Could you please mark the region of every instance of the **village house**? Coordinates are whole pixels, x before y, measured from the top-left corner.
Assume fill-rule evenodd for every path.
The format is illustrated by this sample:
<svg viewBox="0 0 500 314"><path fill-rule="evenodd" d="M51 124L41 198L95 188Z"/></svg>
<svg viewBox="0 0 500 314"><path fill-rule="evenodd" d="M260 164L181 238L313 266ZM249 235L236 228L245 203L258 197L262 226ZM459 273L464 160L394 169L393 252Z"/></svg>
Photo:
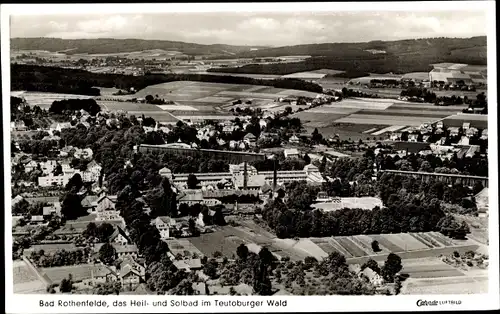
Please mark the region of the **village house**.
<svg viewBox="0 0 500 314"><path fill-rule="evenodd" d="M159 232L161 237L161 239L167 239L171 238L171 231L176 228L175 227L176 224L174 219L170 217L166 216L160 216L153 220L153 223Z"/></svg>
<svg viewBox="0 0 500 314"><path fill-rule="evenodd" d="M174 260L173 263L175 267L179 270L183 270L187 272L201 270L203 266L201 262L201 259L197 258L198 259L190 259Z"/></svg>
<svg viewBox="0 0 500 314"><path fill-rule="evenodd" d="M53 202L51 205L43 207L43 216L45 217L53 215L60 216L61 216L61 204L58 200L57 202Z"/></svg>
<svg viewBox="0 0 500 314"><path fill-rule="evenodd" d="M30 161L24 165L25 173L29 173L33 171L38 168L38 163L35 161L32 160Z"/></svg>
<svg viewBox="0 0 500 314"><path fill-rule="evenodd" d="M468 130L470 127L470 123L468 122L464 122L462 128L464 131Z"/></svg>
<svg viewBox="0 0 500 314"><path fill-rule="evenodd" d="M418 142L418 134L409 134L408 137L408 142Z"/></svg>
<svg viewBox="0 0 500 314"><path fill-rule="evenodd" d="M132 243L132 242L130 238L126 232L120 226L116 226L115 229L115 230L111 236L110 236L109 240L111 243L115 243L119 245L127 245Z"/></svg>
<svg viewBox="0 0 500 314"><path fill-rule="evenodd" d="M71 176L65 175L54 176L51 172L48 176L38 177L38 184L40 187L61 186L65 186L68 182Z"/></svg>
<svg viewBox="0 0 500 314"><path fill-rule="evenodd" d="M289 138L289 142L293 144L297 144L301 141L300 140L295 134L293 135Z"/></svg>
<svg viewBox="0 0 500 314"><path fill-rule="evenodd" d="M10 123L10 127L11 131L26 131L27 129L26 125L25 125L24 121L20 120L18 120Z"/></svg>
<svg viewBox="0 0 500 314"><path fill-rule="evenodd" d="M102 195L97 201L96 212L97 216L96 217L96 221L118 220L122 219L119 212L115 208L116 204L117 196Z"/></svg>
<svg viewBox="0 0 500 314"><path fill-rule="evenodd" d="M254 147L256 144L256 139L257 141L256 136L251 133L248 133L244 136L243 141L246 143L251 147Z"/></svg>
<svg viewBox="0 0 500 314"><path fill-rule="evenodd" d="M360 273L362 274L366 277L373 286L377 288L382 286L384 283L384 279L378 274L370 268L368 267L367 267Z"/></svg>
<svg viewBox="0 0 500 314"><path fill-rule="evenodd" d="M30 224L34 225L38 225L43 224L45 220L43 215L35 215L31 216Z"/></svg>
<svg viewBox="0 0 500 314"><path fill-rule="evenodd" d="M488 138L488 129L484 129L481 134L481 135L480 139L483 140L487 140Z"/></svg>
<svg viewBox="0 0 500 314"><path fill-rule="evenodd" d="M468 128L465 132L466 136L468 137L472 137L476 136L479 132L477 128L473 127Z"/></svg>
<svg viewBox="0 0 500 314"><path fill-rule="evenodd" d="M104 265L99 265L91 269L91 277L92 285L95 285L104 283L108 282L117 281L118 277L116 273L110 268Z"/></svg>
<svg viewBox="0 0 500 314"><path fill-rule="evenodd" d="M121 245L113 244L114 249L115 248L117 255L119 258L128 257L137 258L138 256L138 249L136 245Z"/></svg>
<svg viewBox="0 0 500 314"><path fill-rule="evenodd" d="M443 121L438 121L436 124L436 128L441 129L444 127Z"/></svg>
<svg viewBox="0 0 500 314"><path fill-rule="evenodd" d="M75 158L91 160L93 156L93 152L91 148L84 148L86 149L77 150L75 151L74 156Z"/></svg>
<svg viewBox="0 0 500 314"><path fill-rule="evenodd" d="M394 141L398 141L401 140L402 133L400 132L393 132L390 136L390 140Z"/></svg>
<svg viewBox="0 0 500 314"><path fill-rule="evenodd" d="M43 174L47 175L54 172L58 164L57 161L53 160L48 160L48 161L40 163L40 167L43 173Z"/></svg>
<svg viewBox="0 0 500 314"><path fill-rule="evenodd" d="M450 126L449 131L450 136L458 136L459 134L459 128L457 127L451 127Z"/></svg>
<svg viewBox="0 0 500 314"><path fill-rule="evenodd" d="M141 282L143 278L139 272L139 271L135 269L130 265L128 264L121 268L119 274L119 278L121 282L124 289L131 290L135 289Z"/></svg>
<svg viewBox="0 0 500 314"><path fill-rule="evenodd" d="M207 213L206 214L202 213L199 214L197 220L195 221L197 225L201 226L199 227L204 227L208 224L209 225L211 225L212 220L215 214L215 211L209 209ZM206 225L205 221L209 222Z"/></svg>
<svg viewBox="0 0 500 314"><path fill-rule="evenodd" d="M285 158L299 158L299 151L297 149L293 148L291 149L285 149L284 152Z"/></svg>

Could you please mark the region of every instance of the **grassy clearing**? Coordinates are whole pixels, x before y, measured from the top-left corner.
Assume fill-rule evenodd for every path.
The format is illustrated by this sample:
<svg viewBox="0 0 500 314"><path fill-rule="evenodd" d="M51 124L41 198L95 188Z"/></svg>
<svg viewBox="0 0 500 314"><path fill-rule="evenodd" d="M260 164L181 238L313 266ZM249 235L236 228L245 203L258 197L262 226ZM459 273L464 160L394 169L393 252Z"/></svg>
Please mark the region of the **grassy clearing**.
<svg viewBox="0 0 500 314"><path fill-rule="evenodd" d="M345 237L335 237L335 240L344 248L354 257L359 257L368 255L366 254L368 253L364 251L352 241L349 238Z"/></svg>

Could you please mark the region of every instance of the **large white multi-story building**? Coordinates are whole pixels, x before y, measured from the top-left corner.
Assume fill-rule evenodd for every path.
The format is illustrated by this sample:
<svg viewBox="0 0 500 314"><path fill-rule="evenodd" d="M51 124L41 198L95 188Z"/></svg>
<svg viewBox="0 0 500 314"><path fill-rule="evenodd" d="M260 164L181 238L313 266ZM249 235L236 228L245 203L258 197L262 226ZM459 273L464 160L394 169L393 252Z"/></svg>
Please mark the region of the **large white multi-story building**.
<svg viewBox="0 0 500 314"><path fill-rule="evenodd" d="M227 186L229 181L231 186L238 189L248 189L252 188L259 189L263 184L274 182L274 171L264 171L258 172L254 166L247 165L246 170L247 177L245 182L245 165L244 163L237 165L230 165L230 171L218 173L194 173L201 186L207 188L211 186L216 187L222 185ZM313 185L325 182L319 170L316 166L310 164L305 166L303 170L281 171L276 171L276 184L282 184L297 181L304 181ZM168 178L178 187L186 190L187 186L188 173L173 174L169 169L164 168L159 171L160 175Z"/></svg>

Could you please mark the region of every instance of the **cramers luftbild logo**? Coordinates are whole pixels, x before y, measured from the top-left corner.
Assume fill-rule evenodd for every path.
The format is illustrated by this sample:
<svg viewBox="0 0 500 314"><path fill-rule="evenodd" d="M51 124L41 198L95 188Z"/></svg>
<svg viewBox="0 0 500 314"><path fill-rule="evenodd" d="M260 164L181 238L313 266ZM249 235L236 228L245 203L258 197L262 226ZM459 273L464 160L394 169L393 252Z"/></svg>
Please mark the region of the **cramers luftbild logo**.
<svg viewBox="0 0 500 314"><path fill-rule="evenodd" d="M436 306L438 305L438 301L436 300L429 301L427 300L420 300L422 299L418 300L416 304L418 307L427 306Z"/></svg>

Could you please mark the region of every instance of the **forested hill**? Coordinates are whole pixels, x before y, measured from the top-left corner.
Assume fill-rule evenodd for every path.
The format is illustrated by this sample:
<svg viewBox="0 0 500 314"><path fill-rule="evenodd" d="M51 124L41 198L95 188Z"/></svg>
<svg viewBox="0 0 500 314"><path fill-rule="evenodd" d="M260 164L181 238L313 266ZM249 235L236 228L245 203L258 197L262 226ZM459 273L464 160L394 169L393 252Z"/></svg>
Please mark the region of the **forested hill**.
<svg viewBox="0 0 500 314"><path fill-rule="evenodd" d="M414 55L418 55L422 58L463 58L468 60L464 63L486 64L486 36L478 36L480 37L462 38L436 38L416 39L393 41L375 41L360 43L330 43L288 46L255 50L241 52L239 56L244 57L276 57L288 55L306 55L315 56L336 57L343 60L377 55L377 53L398 56L406 57ZM459 62L454 59L449 62Z"/></svg>
<svg viewBox="0 0 500 314"><path fill-rule="evenodd" d="M249 51L253 48L264 48L262 47L224 45L220 44L206 45L174 41L156 40L126 39L112 39L108 38L90 39L71 39L49 38L11 38L11 49L18 50L43 50L53 52L63 52L67 54L78 54L82 53L95 54L122 53L157 49L162 50L178 51L190 55L214 54L227 55L232 55L243 52Z"/></svg>
<svg viewBox="0 0 500 314"><path fill-rule="evenodd" d="M376 41L364 43L341 43L306 45L284 47L244 52L238 55L244 57L274 57L288 55L310 55L311 57L301 62L287 63L257 64L251 64L240 67L230 68L211 69L208 71L231 73L273 74L282 75L304 71L310 71L322 69L328 69L344 71L350 73L376 73L383 74L391 72L400 74L412 72L429 72L432 68L431 64L443 62L462 63L477 65L486 65L487 57L486 50L486 36L463 39L459 38L440 38L396 41Z"/></svg>

